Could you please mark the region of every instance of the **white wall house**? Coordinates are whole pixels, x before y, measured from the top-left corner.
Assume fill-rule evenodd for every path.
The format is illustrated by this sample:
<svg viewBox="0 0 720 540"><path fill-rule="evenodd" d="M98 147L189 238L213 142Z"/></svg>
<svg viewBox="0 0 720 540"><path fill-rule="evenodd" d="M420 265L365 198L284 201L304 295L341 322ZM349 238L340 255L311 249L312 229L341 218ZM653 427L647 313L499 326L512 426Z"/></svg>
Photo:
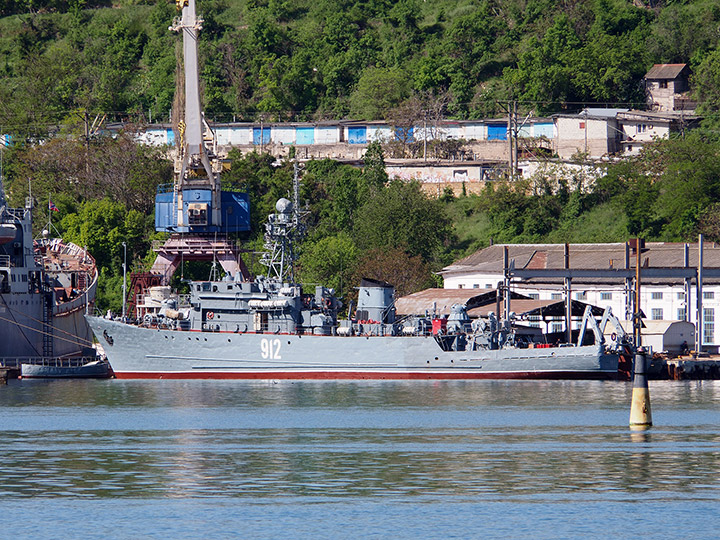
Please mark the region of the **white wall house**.
<svg viewBox="0 0 720 540"><path fill-rule="evenodd" d="M559 157L567 159L576 154L587 154L589 158L599 159L615 153L620 149L619 143L622 133L617 126L617 114L621 112L627 112L629 109L588 109L578 114L558 114L553 117L555 125L554 131L556 151Z"/></svg>
<svg viewBox="0 0 720 540"><path fill-rule="evenodd" d="M691 282L689 299L685 294L684 279L656 278L643 278L641 273L641 293L640 306L648 320L686 320L697 325L697 290L695 281ZM503 261L504 245L494 245L479 251L445 268L441 273L444 279L444 289L483 289L496 288L503 279ZM609 306L619 319L631 318L625 279L590 278L576 279L571 282L571 298L604 308ZM625 269L625 243L612 244L570 244L569 249L570 269L594 270ZM549 269L562 270L564 266L564 244L529 244L525 245L507 245L509 257L516 269ZM717 352L720 342L720 302L720 278L703 278L701 316L704 349L709 352ZM641 257L641 271L645 268L672 269L685 268L685 243L647 243ZM513 291L539 299L564 300L564 279L534 278L521 280L514 278L511 287ZM705 242L703 251L704 269L720 270L720 246ZM690 244L688 248L689 268L696 268L698 260L698 244ZM551 323L551 331L562 331L565 327L562 319ZM631 252L630 266L634 269L636 255ZM634 284L630 284L630 291L634 291Z"/></svg>
<svg viewBox="0 0 720 540"><path fill-rule="evenodd" d="M696 116L680 111L651 112L641 111L630 111L616 115L619 128L623 133L622 147L625 154L636 154L646 145L657 139L668 138L671 133L679 133L695 127L699 121Z"/></svg>

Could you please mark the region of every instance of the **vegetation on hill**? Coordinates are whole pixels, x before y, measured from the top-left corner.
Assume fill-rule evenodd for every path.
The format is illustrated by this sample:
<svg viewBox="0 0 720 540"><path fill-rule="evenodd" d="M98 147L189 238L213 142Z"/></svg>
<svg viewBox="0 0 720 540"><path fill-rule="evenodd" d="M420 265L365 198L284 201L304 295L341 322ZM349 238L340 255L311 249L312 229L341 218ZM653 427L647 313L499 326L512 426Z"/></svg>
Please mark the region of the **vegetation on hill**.
<svg viewBox="0 0 720 540"><path fill-rule="evenodd" d="M636 2L625 0L357 0L201 0L197 8L205 19L199 42L205 108L210 118L259 120L339 118L370 119L390 118L410 102L455 118L475 118L501 114L507 100L518 100L523 111L539 114L596 103L632 106L644 103L642 76L653 63L684 62L694 70L694 87L710 113L720 108L717 28L720 24L720 8L714 0L660 0ZM0 128L19 137L38 137L79 110L145 120L168 120L173 101L179 38L168 29L177 13L173 2L141 0L0 0Z"/></svg>
<svg viewBox="0 0 720 540"><path fill-rule="evenodd" d="M432 272L490 243L615 242L638 236L647 240L694 241L701 232L711 241L720 241L720 139L696 130L682 139L659 140L648 146L639 156L612 162L598 179L590 181L580 173L569 179L541 176L513 182L491 182L480 195L453 196L450 191L438 199L426 197L418 185L388 178L384 170L382 146L370 144L363 169L329 160L310 161L305 165L300 195L307 212L308 235L302 245L299 266L301 280L308 285L322 283L333 287L343 296L351 295L362 276L394 282L401 295L439 283ZM164 236L154 232L151 203L156 185L170 181L172 167L152 149L134 144L129 136L92 140L89 145L57 139L42 145L12 148L2 153L9 201L19 205L30 189L39 198L36 225L41 228L48 218L47 195L61 211L52 215L54 226L62 237L88 248L98 261L102 275L99 302L103 308L119 309L124 241L133 270L147 270L152 262L151 242ZM223 189L249 191L252 208L252 231L239 238L249 252L262 250L263 224L278 198L291 196L293 169L290 160L279 164L269 154L235 152L230 169L223 177ZM206 278L209 267L191 264L183 269L185 277ZM251 254L246 261L257 274L265 271Z"/></svg>
<svg viewBox="0 0 720 540"><path fill-rule="evenodd" d="M577 242L622 241L638 235L650 240L689 241L702 231L710 240L720 240L720 139L714 131L720 110L720 52L716 30L720 25L720 9L714 0L633 2L622 0L363 0L343 2L324 0L204 0L198 4L205 21L200 42L201 72L205 111L216 119L274 120L335 118L388 119L398 125L415 113L471 118L501 114L507 100L517 100L523 112L545 113L595 103L631 106L644 102L640 79L654 62L690 63L693 87L706 115L706 127L683 138L653 142L640 156L611 163L595 182L580 175L564 180L549 174L514 183L494 182L479 196L425 198L418 184L395 181L385 175L382 147L370 145L363 170L323 159L306 164L300 198L307 203L309 231L301 252L300 275L305 283L328 283L347 296L362 276L393 281L403 294L438 282L432 272L490 242ZM172 181L172 166L157 150L137 145L131 136L85 138L85 121L98 115L140 121L167 120L173 103L180 39L167 30L177 12L170 2L67 0L0 0L0 134L11 133L14 144L1 153L10 202L18 205L29 192L39 199L37 224L46 220L48 196L61 211L52 216L54 225L66 239L88 247L102 271L100 307L119 310L124 241L134 269L147 268L152 258L151 241L163 237L153 231L152 203L157 185ZM223 187L250 192L253 232L240 238L248 250L261 250L263 223L278 198L291 193L292 163L277 164L270 155L234 153ZM188 266L184 277L205 277L208 268Z"/></svg>

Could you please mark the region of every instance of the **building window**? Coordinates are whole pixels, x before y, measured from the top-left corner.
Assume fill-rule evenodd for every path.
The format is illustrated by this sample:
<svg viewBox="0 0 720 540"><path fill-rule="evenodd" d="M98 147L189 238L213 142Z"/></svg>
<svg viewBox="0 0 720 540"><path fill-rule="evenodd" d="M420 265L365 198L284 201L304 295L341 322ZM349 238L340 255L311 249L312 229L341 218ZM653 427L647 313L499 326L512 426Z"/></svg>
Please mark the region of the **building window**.
<svg viewBox="0 0 720 540"><path fill-rule="evenodd" d="M677 320L684 321L685 319L685 314L686 312L684 307L682 308L678 308L677 313Z"/></svg>
<svg viewBox="0 0 720 540"><path fill-rule="evenodd" d="M601 300L612 300L612 293L608 292L602 292L601 295Z"/></svg>
<svg viewBox="0 0 720 540"><path fill-rule="evenodd" d="M475 289L479 289L480 285L479 287L479 284L473 284L473 288Z"/></svg>
<svg viewBox="0 0 720 540"><path fill-rule="evenodd" d="M531 299L538 300L540 296L539 293L531 293L528 295Z"/></svg>
<svg viewBox="0 0 720 540"><path fill-rule="evenodd" d="M684 300L685 298L685 293L683 292L678 292L676 296L678 300Z"/></svg>
<svg viewBox="0 0 720 540"><path fill-rule="evenodd" d="M663 320L663 309L661 308L652 308L651 313L651 319L654 320Z"/></svg>
<svg viewBox="0 0 720 540"><path fill-rule="evenodd" d="M714 343L714 308L703 308L703 344L710 344Z"/></svg>
<svg viewBox="0 0 720 540"><path fill-rule="evenodd" d="M660 81L659 82L659 88L664 89L668 88L668 81L666 80L662 80Z"/></svg>
<svg viewBox="0 0 720 540"><path fill-rule="evenodd" d="M485 287L487 289L491 289L493 288L492 284L487 284L486 282Z"/></svg>
<svg viewBox="0 0 720 540"><path fill-rule="evenodd" d="M551 326L551 332L554 333L559 333L563 331L563 324L558 322L553 322Z"/></svg>
<svg viewBox="0 0 720 540"><path fill-rule="evenodd" d="M654 300L662 300L663 298L663 293L661 292L652 292L651 295L651 299Z"/></svg>
<svg viewBox="0 0 720 540"><path fill-rule="evenodd" d="M576 299L579 300L586 300L587 298L587 294L584 290L583 292L580 292L576 293Z"/></svg>
<svg viewBox="0 0 720 540"><path fill-rule="evenodd" d="M560 293L551 293L551 299L555 300L562 299L562 294Z"/></svg>
<svg viewBox="0 0 720 540"><path fill-rule="evenodd" d="M464 285L462 284L458 284L458 289L463 289L464 287Z"/></svg>
<svg viewBox="0 0 720 540"><path fill-rule="evenodd" d="M703 299L709 300L710 299L714 299L714 292L712 291L703 291Z"/></svg>

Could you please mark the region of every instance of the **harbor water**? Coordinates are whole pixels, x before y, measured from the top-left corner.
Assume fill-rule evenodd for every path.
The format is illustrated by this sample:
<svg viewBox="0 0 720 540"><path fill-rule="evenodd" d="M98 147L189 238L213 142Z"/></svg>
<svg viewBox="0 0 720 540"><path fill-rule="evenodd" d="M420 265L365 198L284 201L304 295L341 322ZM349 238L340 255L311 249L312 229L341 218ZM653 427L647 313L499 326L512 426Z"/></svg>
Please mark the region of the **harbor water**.
<svg viewBox="0 0 720 540"><path fill-rule="evenodd" d="M628 429L632 383L537 381L413 382L318 382L21 380L0 388L1 418L0 504L5 511L4 538L270 538L512 538L516 539L637 538L718 538L720 523L720 381L652 382L651 393L654 428L635 434Z"/></svg>

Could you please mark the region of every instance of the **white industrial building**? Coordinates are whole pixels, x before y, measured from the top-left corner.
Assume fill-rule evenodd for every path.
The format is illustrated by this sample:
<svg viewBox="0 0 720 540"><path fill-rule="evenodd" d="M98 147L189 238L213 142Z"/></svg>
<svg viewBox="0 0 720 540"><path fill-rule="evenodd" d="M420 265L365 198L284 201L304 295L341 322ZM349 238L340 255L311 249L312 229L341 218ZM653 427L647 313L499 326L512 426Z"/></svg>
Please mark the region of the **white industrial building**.
<svg viewBox="0 0 720 540"><path fill-rule="evenodd" d="M605 244L546 244L494 245L481 250L443 269L444 289L494 289L503 283L505 272L505 254L510 271L514 276L510 281L510 290L539 300L564 299L568 289L571 299L604 308L609 306L620 319L632 319L635 284L634 280L637 252L631 246L624 243ZM720 316L720 247L713 243L703 242L703 260L700 289L697 281L698 259L698 243L689 244L652 242L641 248L640 308L647 320L687 321L696 325L699 317L701 322L702 351L717 352L720 345L720 329L716 328L716 317ZM564 330L564 319L560 317L551 324L551 331L559 332ZM537 271L537 277L517 277Z"/></svg>

